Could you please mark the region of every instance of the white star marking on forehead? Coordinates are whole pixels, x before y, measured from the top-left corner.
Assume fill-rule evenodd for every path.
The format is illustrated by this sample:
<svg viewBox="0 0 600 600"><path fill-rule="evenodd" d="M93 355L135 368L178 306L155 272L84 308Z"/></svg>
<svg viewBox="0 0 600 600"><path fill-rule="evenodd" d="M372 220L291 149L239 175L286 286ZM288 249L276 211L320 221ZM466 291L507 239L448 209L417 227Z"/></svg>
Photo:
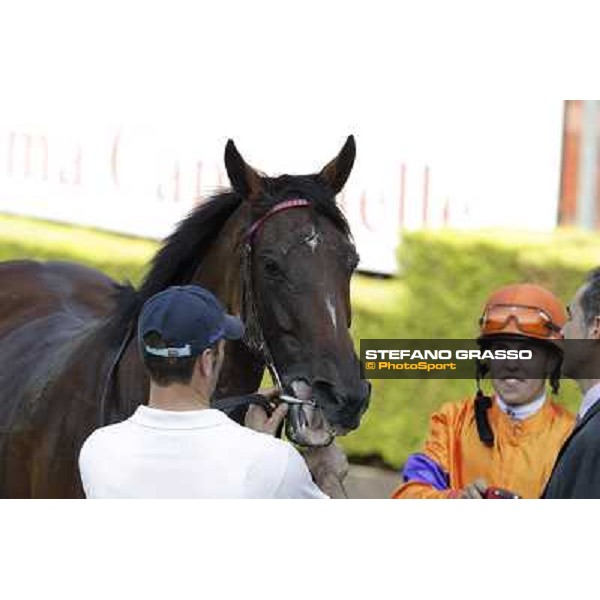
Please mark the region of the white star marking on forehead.
<svg viewBox="0 0 600 600"><path fill-rule="evenodd" d="M326 301L326 306L333 324L334 330L337 328L337 320L335 308L334 304L330 296L327 296Z"/></svg>
<svg viewBox="0 0 600 600"><path fill-rule="evenodd" d="M314 253L317 246L319 242L319 235L316 231L314 227L313 227L310 234L305 238L305 242L311 249L313 253Z"/></svg>

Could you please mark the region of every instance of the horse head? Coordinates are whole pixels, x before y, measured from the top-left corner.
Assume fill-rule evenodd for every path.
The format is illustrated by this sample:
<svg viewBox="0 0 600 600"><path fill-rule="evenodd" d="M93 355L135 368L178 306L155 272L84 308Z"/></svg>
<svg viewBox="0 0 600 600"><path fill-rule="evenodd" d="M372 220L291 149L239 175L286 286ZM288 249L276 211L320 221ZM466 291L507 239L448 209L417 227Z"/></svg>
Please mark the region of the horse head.
<svg viewBox="0 0 600 600"><path fill-rule="evenodd" d="M230 139L225 149L225 165L233 189L242 199L247 211L246 225L242 233L242 310L247 329L247 343L258 352L286 393L303 402L290 404L287 420L287 434L294 442L308 446L328 445L334 435L344 434L357 427L369 401L370 385L365 379L349 333L351 323L350 278L359 260L346 222L334 199L346 183L355 159L355 140L351 135L338 155L317 173L309 175L285 175L267 178L246 163Z"/></svg>

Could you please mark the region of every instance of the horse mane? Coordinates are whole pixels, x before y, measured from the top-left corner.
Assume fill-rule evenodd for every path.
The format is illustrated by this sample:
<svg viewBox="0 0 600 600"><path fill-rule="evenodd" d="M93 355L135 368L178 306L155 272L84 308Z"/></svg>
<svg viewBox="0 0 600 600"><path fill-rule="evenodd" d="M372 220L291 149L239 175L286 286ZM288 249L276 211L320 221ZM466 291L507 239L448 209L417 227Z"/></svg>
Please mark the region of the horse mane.
<svg viewBox="0 0 600 600"><path fill-rule="evenodd" d="M149 269L137 291L130 282L118 285L115 294L116 308L110 318L108 329L109 337L115 342L119 341L138 315L143 305L150 297L172 285L182 285L190 281L198 265L228 220L243 201L242 196L231 190L225 190L214 195L192 210L163 242L162 246L151 261ZM329 219L346 237L350 237L349 224L331 194L315 176L296 176L285 175L275 178L264 178L265 194L259 205L261 214L283 199L296 195L309 199L315 211Z"/></svg>

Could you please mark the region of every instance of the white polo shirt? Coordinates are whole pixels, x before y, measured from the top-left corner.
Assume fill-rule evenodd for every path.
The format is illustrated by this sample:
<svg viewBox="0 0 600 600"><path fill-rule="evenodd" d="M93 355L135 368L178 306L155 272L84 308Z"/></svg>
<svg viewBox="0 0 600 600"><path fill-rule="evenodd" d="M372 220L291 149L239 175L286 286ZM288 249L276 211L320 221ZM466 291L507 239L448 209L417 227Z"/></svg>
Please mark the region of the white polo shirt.
<svg viewBox="0 0 600 600"><path fill-rule="evenodd" d="M91 498L328 498L314 483L304 460L292 445L269 435L253 431L237 424L220 411L213 409L175 412L140 406L127 421L97 429L87 438L80 452L79 467L86 497Z"/></svg>

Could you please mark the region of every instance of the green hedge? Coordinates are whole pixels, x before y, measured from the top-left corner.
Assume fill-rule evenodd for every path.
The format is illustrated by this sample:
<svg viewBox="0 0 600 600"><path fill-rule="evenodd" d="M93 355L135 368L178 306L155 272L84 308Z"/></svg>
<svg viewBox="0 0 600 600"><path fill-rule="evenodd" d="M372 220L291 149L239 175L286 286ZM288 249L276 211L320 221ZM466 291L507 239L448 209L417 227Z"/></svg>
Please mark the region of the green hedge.
<svg viewBox="0 0 600 600"><path fill-rule="evenodd" d="M492 231L473 233L445 231L410 233L403 236L399 252L401 275L391 279L378 279L357 275L352 282L353 314L353 335L356 343L365 338L468 338L475 335L477 320L486 297L495 288L505 284L522 281L533 281L549 287L566 303L581 283L587 271L600 263L600 240L598 236L563 230L552 234L522 234ZM374 380L371 406L359 430L343 438L342 443L350 455L356 458L376 457L395 467L400 466L408 454L420 447L427 429L428 416L443 402L473 394L474 384L468 381L420 380ZM153 242L78 228L0 215L0 260L21 257L75 260L103 270L117 280L129 279L135 283L139 282L149 260L158 246ZM574 409L580 399L573 383L563 385L559 400Z"/></svg>

